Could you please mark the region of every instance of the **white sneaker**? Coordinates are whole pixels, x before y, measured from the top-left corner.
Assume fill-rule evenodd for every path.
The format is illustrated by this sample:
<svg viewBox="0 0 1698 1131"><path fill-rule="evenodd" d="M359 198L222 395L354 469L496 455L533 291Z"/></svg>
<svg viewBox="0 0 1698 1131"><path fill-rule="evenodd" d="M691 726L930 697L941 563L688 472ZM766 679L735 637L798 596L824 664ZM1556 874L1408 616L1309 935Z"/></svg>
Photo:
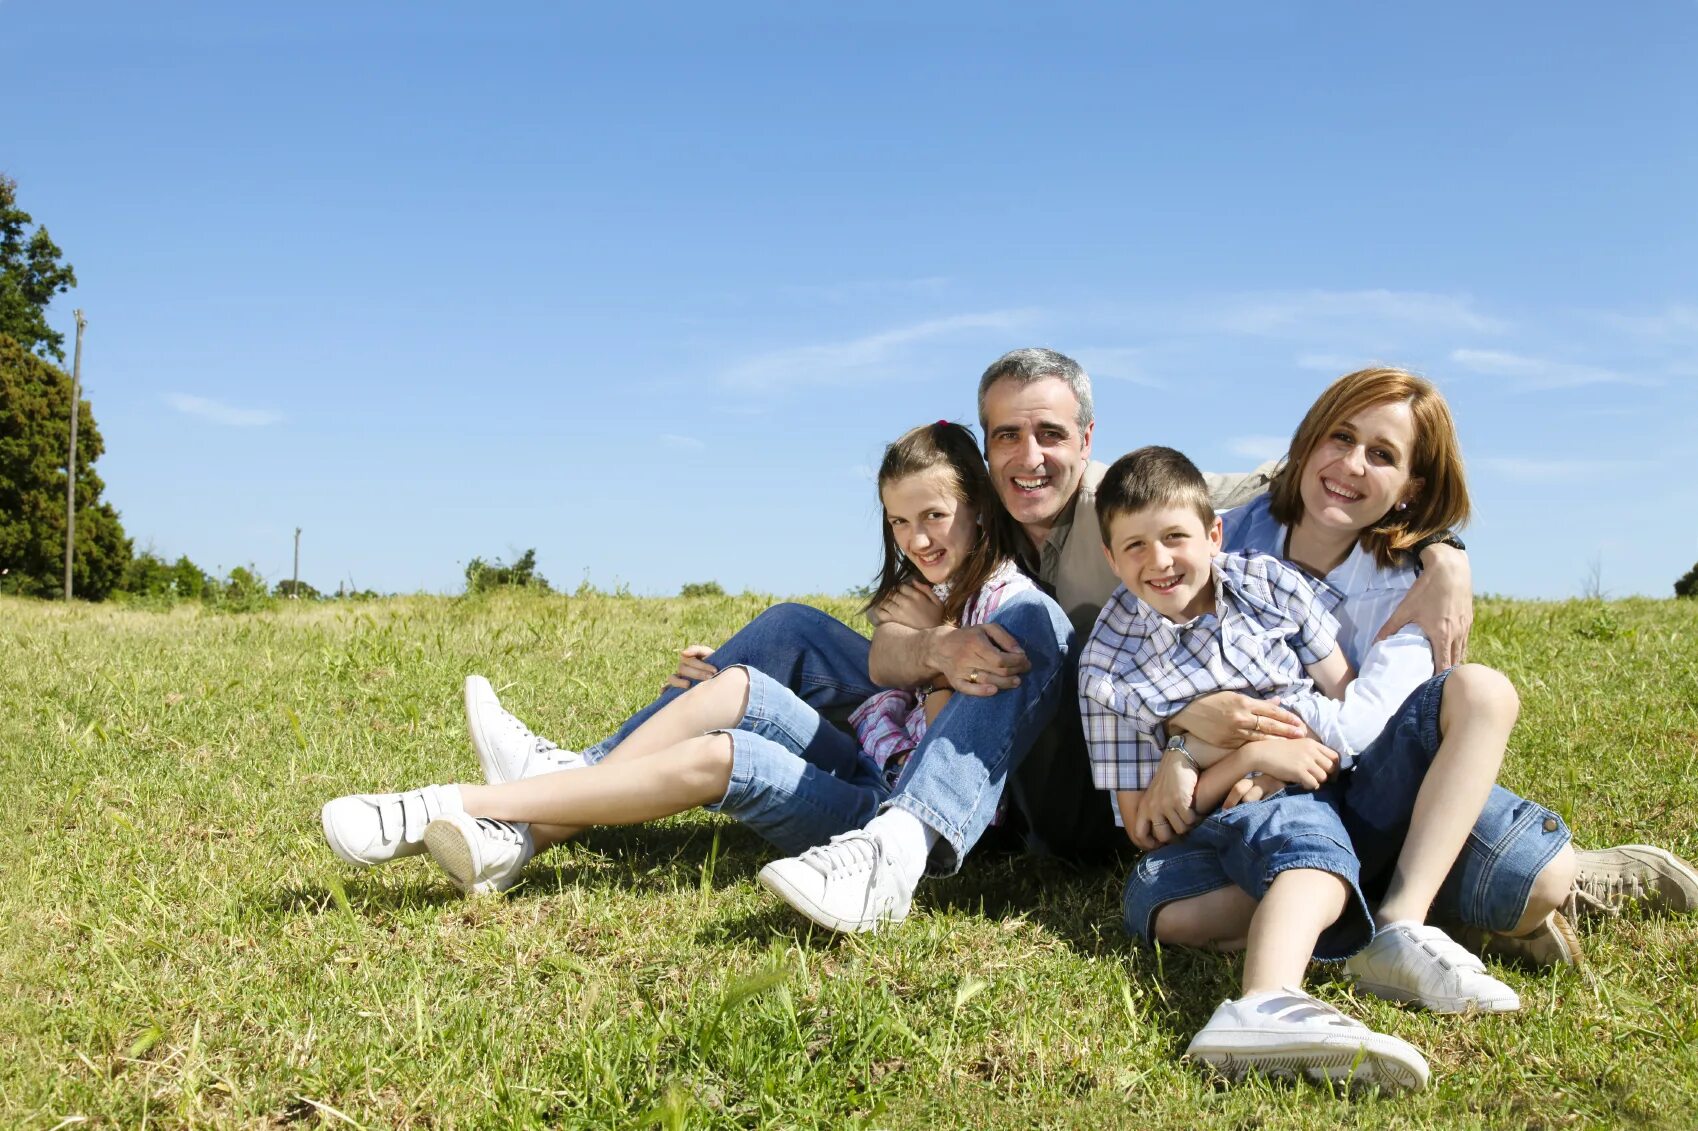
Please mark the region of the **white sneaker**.
<svg viewBox="0 0 1698 1131"><path fill-rule="evenodd" d="M461 892L468 895L499 893L511 888L518 880L523 869L535 853L534 842L527 824L472 817L462 811L441 816L431 821L425 830L424 841L433 859Z"/></svg>
<svg viewBox="0 0 1698 1131"><path fill-rule="evenodd" d="M882 841L862 829L833 837L827 844L810 849L799 856L777 860L764 866L757 877L762 884L816 924L835 931L854 933L874 931L882 924L901 923L909 912L913 887L904 884L893 864L886 857Z"/></svg>
<svg viewBox="0 0 1698 1131"><path fill-rule="evenodd" d="M468 729L488 783L499 784L586 765L582 756L533 733L525 724L502 707L488 680L480 675L470 675L465 679L464 700Z"/></svg>
<svg viewBox="0 0 1698 1131"><path fill-rule="evenodd" d="M1315 1080L1329 1079L1350 1083L1373 1083L1389 1091L1424 1089L1429 1079L1429 1068L1418 1050L1401 1039L1374 1031L1300 990L1287 988L1223 1003L1189 1044L1186 1056L1207 1064L1231 1080L1240 1079L1248 1069L1275 1076L1302 1073Z"/></svg>
<svg viewBox="0 0 1698 1131"><path fill-rule="evenodd" d="M366 867L423 852L426 825L437 816L462 811L460 792L456 785L431 785L402 793L347 795L324 804L320 817L327 842L338 857L355 867Z"/></svg>
<svg viewBox="0 0 1698 1131"><path fill-rule="evenodd" d="M1379 929L1368 946L1346 960L1345 969L1357 979L1358 988L1381 999L1417 1004L1439 1013L1508 1012L1520 1009L1519 997L1510 987L1486 973L1482 960L1436 927L1405 920Z"/></svg>

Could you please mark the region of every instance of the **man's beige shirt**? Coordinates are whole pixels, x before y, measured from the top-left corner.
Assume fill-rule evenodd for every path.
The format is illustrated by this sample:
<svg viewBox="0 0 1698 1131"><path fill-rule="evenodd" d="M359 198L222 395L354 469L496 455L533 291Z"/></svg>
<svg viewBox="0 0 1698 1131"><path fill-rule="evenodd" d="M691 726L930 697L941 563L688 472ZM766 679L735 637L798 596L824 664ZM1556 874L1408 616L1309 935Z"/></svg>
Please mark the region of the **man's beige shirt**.
<svg viewBox="0 0 1698 1131"><path fill-rule="evenodd" d="M1075 627L1081 647L1119 581L1110 570L1103 551L1096 510L1096 494L1108 465L1094 460L1088 463L1072 506L1061 514L1043 546L1034 555L1029 546L1022 546L1022 564L1057 601ZM1282 461L1269 461L1248 474L1205 474L1216 510L1224 510L1244 504L1265 492Z"/></svg>

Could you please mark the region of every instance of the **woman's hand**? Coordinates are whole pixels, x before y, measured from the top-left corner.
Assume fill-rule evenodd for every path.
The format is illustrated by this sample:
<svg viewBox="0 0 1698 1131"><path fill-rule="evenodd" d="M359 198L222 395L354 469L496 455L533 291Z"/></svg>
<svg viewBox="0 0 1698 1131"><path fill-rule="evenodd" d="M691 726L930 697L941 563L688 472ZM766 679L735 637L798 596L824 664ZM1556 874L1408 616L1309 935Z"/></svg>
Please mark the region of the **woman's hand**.
<svg viewBox="0 0 1698 1131"><path fill-rule="evenodd" d="M1283 707L1276 701L1253 698L1236 692L1222 691L1194 699L1182 710L1167 720L1169 733L1190 733L1212 745L1234 750L1248 742L1264 738L1303 738L1307 732L1301 718Z"/></svg>
<svg viewBox="0 0 1698 1131"><path fill-rule="evenodd" d="M942 603L938 600L928 584L918 581L911 581L899 588L874 609L875 624L894 623L913 629L937 628L943 624Z"/></svg>
<svg viewBox="0 0 1698 1131"><path fill-rule="evenodd" d="M1422 553L1422 572L1376 636L1376 642L1387 638L1411 622L1422 629L1431 644L1435 675L1464 661L1473 617L1473 600L1471 584L1471 567L1466 553L1446 544L1435 544Z"/></svg>
<svg viewBox="0 0 1698 1131"><path fill-rule="evenodd" d="M1251 803L1276 794L1290 784L1265 773L1242 779L1235 783L1220 807L1223 812L1241 804Z"/></svg>
<svg viewBox="0 0 1698 1131"><path fill-rule="evenodd" d="M1336 770L1339 759L1337 753L1313 738L1262 740L1253 745L1247 744L1245 752L1251 754L1251 763L1260 774L1280 780L1281 784L1296 784L1307 790L1318 789Z"/></svg>
<svg viewBox="0 0 1698 1131"><path fill-rule="evenodd" d="M700 645L689 645L681 650L678 670L665 680L662 687L663 691L668 688L688 689L696 683L713 677L718 674L718 668L705 660L713 654L714 649Z"/></svg>

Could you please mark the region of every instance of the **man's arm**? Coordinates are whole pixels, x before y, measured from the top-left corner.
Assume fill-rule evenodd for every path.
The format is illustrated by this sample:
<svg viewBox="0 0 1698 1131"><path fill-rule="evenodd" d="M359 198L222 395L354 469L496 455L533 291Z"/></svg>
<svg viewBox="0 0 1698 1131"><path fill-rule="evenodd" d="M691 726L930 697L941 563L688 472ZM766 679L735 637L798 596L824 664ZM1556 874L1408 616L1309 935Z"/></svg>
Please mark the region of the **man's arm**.
<svg viewBox="0 0 1698 1131"><path fill-rule="evenodd" d="M1431 643L1434 674L1464 661L1473 617L1471 569L1466 552L1442 543L1436 543L1421 550L1422 572L1380 631L1375 640L1384 640L1411 622L1422 629Z"/></svg>
<svg viewBox="0 0 1698 1131"><path fill-rule="evenodd" d="M886 687L915 687L942 676L953 690L972 696L988 696L1019 685L1020 675L1030 669L1030 662L1013 636L998 624L988 623L962 628L943 626L918 630L890 621L875 629L869 653L868 673L873 682Z"/></svg>

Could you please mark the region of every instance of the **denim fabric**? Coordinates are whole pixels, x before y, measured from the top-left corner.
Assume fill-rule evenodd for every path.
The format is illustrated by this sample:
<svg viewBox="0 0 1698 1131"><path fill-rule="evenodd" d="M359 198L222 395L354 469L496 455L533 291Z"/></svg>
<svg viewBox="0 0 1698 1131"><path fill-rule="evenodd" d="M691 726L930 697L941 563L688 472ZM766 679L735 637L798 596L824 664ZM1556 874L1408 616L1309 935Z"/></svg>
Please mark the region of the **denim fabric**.
<svg viewBox="0 0 1698 1131"><path fill-rule="evenodd" d="M1290 869L1314 869L1338 876L1348 884L1352 894L1342 915L1321 933L1313 956L1322 961L1341 960L1366 945L1373 935L1372 919L1360 885L1360 869L1339 811L1338 788L1331 783L1312 793L1289 787L1276 796L1210 815L1181 840L1141 857L1126 885L1123 900L1123 922L1128 933L1152 942L1156 914L1163 905L1234 884L1260 901L1277 874Z"/></svg>
<svg viewBox="0 0 1698 1131"><path fill-rule="evenodd" d="M868 639L818 609L794 603L781 603L763 611L715 650L709 661L719 668L740 665L758 670L792 691L817 711L828 714L852 709L880 689L867 676ZM589 762L598 761L660 708L683 692L678 688L667 688L656 700L632 716L615 733L582 753Z"/></svg>
<svg viewBox="0 0 1698 1131"><path fill-rule="evenodd" d="M797 854L870 821L889 792L877 763L860 751L853 739L830 724L787 688L757 670L745 668L750 684L747 711L736 729L723 732L733 740L732 774L723 800L705 807L733 817L788 854Z"/></svg>
<svg viewBox="0 0 1698 1131"><path fill-rule="evenodd" d="M937 716L909 760L887 805L905 809L941 834L928 863L929 875L952 875L994 817L1008 774L1018 765L1056 711L1065 687L1074 630L1057 602L1035 589L1008 596L990 620L1013 634L1032 665L1017 687L983 697L954 694Z"/></svg>
<svg viewBox="0 0 1698 1131"><path fill-rule="evenodd" d="M1384 894L1405 840L1418 792L1441 742L1439 723L1447 671L1414 689L1375 741L1362 751L1356 767L1343 777L1342 815L1362 866L1365 888L1374 899ZM1534 880L1571 838L1561 816L1496 785L1435 901L1432 915L1500 931L1510 930L1523 915Z"/></svg>
<svg viewBox="0 0 1698 1131"><path fill-rule="evenodd" d="M1384 894L1405 841L1417 794L1441 742L1439 723L1446 672L1432 678L1411 693L1376 740L1361 752L1357 765L1310 796L1289 790L1273 799L1211 816L1183 840L1143 857L1128 882L1124 901L1127 932L1149 939L1155 914L1163 904L1205 893L1232 882L1259 899L1266 888L1254 885L1256 852L1268 853L1267 876L1274 874L1275 853L1286 850L1278 838L1246 836L1234 843L1213 826L1232 824L1233 814L1296 796L1308 796L1334 813L1331 823L1317 815L1310 823L1314 834L1330 838L1342 832L1359 901L1364 893L1376 900ZM1519 921L1536 877L1571 838L1559 815L1496 785L1435 901L1431 915L1505 932ZM1364 924L1347 912L1317 945L1316 958L1344 957L1370 940L1371 930L1357 936ZM1322 868L1344 876L1340 867Z"/></svg>

